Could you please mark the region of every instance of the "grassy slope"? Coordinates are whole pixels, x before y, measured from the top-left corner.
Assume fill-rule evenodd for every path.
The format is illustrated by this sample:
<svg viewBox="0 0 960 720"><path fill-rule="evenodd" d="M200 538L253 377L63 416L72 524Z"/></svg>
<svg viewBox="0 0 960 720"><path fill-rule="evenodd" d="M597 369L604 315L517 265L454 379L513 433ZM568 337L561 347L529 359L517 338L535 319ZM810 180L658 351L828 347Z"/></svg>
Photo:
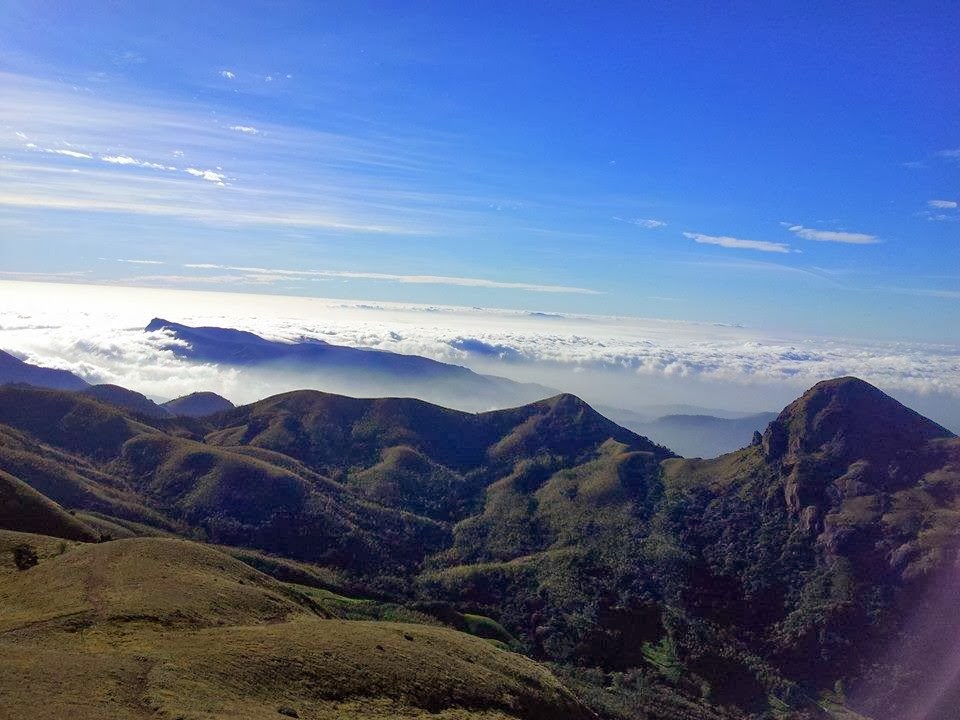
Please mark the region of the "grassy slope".
<svg viewBox="0 0 960 720"><path fill-rule="evenodd" d="M674 638L692 680L667 696L712 711L697 700L702 687L712 686L710 702L766 702L765 691L781 682L769 666L748 655L767 637L753 628L724 630L711 613L732 608L749 608L765 631L769 607L757 601L772 586L792 587L780 553L794 521L784 521L783 532L738 546L726 539L769 524L771 507L783 517L784 486L758 446L712 461L667 461L662 482L658 464L668 453L602 418L570 395L511 410L472 415L409 400L356 400L310 392L288 393L199 422L144 426L90 401L69 404L63 394L17 389L17 400L35 400L40 410L4 410L0 390L0 414L43 440L41 444L20 432L20 443L34 442L58 472L34 474L55 490L65 484L110 502L97 518L133 534L141 534L144 513L164 514L168 529L203 531L212 542L253 544L281 554L335 564L353 575L349 582L370 581L370 595L385 589L399 598L413 586L423 599L453 600L465 623L470 613L492 615L536 657L604 667L597 682L613 687L636 668L660 672L646 661L647 645ZM921 503L904 503L895 522L904 528L927 522L935 532L921 535L918 550L933 564L946 514ZM276 577L330 590L342 588L343 577L261 555L254 563ZM853 522L875 523L877 512L854 503L841 514ZM80 433L78 417L106 435L103 447L95 447ZM118 522L116 507L142 502L143 512ZM738 574L745 565L753 596L745 597ZM742 697L718 695L719 689L748 687ZM955 483L951 473L931 481L942 489ZM435 528L439 533L425 543L417 528ZM800 631L816 631L812 617L801 617ZM435 504L438 491L454 496L455 503ZM708 592L696 595L698 572ZM709 509L708 524L699 528L701 512ZM611 712L611 717L633 717L629 710ZM454 541L441 551L448 527ZM815 595L809 608L823 607ZM663 599L673 614L664 618ZM370 557L389 563L370 566Z"/></svg>
<svg viewBox="0 0 960 720"><path fill-rule="evenodd" d="M0 425L0 469L19 478L65 508L90 510L172 531L186 529L181 524L145 504L145 500L117 473L110 472L111 468L90 458L39 441L27 433L11 427Z"/></svg>
<svg viewBox="0 0 960 720"><path fill-rule="evenodd" d="M0 531L0 546L26 540L41 549L39 566L20 572L0 564L0 648L5 660L0 679L0 717L142 718L146 717L219 718L274 718L280 708L290 708L303 718L459 717L464 718L587 718L592 716L547 670L524 657L501 650L486 641L443 628L404 624L323 619L307 597L211 548L179 540L133 539L94 545L71 545L61 554L52 554L49 538Z"/></svg>
<svg viewBox="0 0 960 720"><path fill-rule="evenodd" d="M8 529L41 534L81 541L96 541L99 537L99 533L76 517L72 516L61 507L17 478L0 470L0 527Z"/></svg>
<svg viewBox="0 0 960 720"><path fill-rule="evenodd" d="M125 417L114 408L71 394L15 388L0 390L0 419L15 425L22 441L0 444L0 465L64 505L178 532L199 527L210 541L233 545L241 543L311 562L340 565L354 572L408 576L425 558L449 545L451 525L484 508L484 487L516 473L517 463L545 462L555 469L594 461L606 440L616 439L626 450L649 453L652 461L669 454L607 420L570 395L563 395L524 407L482 414L461 413L410 399L359 400L306 391L277 396L209 419L215 426L203 443L171 433L200 436L201 423L189 427L163 422L151 427Z"/></svg>

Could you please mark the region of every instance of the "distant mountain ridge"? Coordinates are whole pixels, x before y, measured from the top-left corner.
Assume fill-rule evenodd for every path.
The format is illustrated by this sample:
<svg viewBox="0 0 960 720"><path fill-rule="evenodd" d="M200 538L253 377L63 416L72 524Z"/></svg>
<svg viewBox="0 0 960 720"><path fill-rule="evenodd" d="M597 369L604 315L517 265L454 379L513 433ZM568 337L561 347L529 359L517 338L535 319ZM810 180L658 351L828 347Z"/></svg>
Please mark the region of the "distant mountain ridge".
<svg viewBox="0 0 960 720"><path fill-rule="evenodd" d="M192 327L155 317L146 327L145 332L167 331L183 342L171 343L166 348L186 359L252 368L293 369L313 377L318 389L360 397L416 397L445 406L475 411L501 407L514 407L557 394L552 388L473 372L466 368L418 356L332 345L318 339L291 343L268 340L250 332L220 327ZM641 413L601 405L601 412L628 428L686 456L711 457L737 449L748 442L752 431L762 429L775 414L717 413L717 418L674 415L650 418ZM100 400L151 418L176 417L201 417L234 408L232 402L212 392L198 392L160 403L118 385L92 385L72 373L30 365L0 350L0 382L19 382L55 389L81 390ZM661 406L653 409L695 409L691 406Z"/></svg>
<svg viewBox="0 0 960 720"><path fill-rule="evenodd" d="M18 383L24 383L41 387L65 390L81 390L88 387L89 383L75 374L65 370L47 368L27 363L4 351L0 350L0 385Z"/></svg>
<svg viewBox="0 0 960 720"><path fill-rule="evenodd" d="M220 327L193 327L155 317L145 328L145 332L164 331L177 341L165 345L167 349L183 359L234 366L299 373L319 390L361 397L416 397L450 407L474 411L516 406L555 394L556 390L535 384L517 382L502 377L478 374L467 368L413 355L337 345L314 339L286 342L269 340L250 332Z"/></svg>
<svg viewBox="0 0 960 720"><path fill-rule="evenodd" d="M777 413L758 413L738 418L727 418L708 415L688 415L684 414L668 415L644 422L624 421L623 425L634 431L670 448L684 457L711 458L740 449L750 443L753 432L761 432L777 417Z"/></svg>

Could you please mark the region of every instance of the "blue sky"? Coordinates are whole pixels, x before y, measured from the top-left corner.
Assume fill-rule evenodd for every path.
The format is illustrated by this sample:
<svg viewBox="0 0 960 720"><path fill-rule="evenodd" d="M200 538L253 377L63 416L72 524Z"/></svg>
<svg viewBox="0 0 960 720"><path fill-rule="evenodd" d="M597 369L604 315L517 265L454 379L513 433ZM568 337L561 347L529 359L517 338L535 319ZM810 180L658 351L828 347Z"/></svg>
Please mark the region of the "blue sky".
<svg viewBox="0 0 960 720"><path fill-rule="evenodd" d="M960 336L960 92L960 8L954 3L732 3L722 9L703 3L645 3L635 8L589 3L264 3L3 2L0 15L0 277L157 286L699 320L829 335L958 343Z"/></svg>

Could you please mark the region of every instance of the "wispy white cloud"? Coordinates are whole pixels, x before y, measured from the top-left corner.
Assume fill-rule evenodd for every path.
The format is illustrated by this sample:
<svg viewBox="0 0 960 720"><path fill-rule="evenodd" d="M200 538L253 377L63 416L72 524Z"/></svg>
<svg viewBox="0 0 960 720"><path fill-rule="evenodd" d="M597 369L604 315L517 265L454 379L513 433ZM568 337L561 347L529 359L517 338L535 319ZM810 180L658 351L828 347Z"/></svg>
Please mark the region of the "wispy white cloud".
<svg viewBox="0 0 960 720"><path fill-rule="evenodd" d="M701 268L710 268L724 271L731 270L739 272L744 271L761 274L783 274L815 279L822 282L839 287L838 277L842 276L847 271L811 266L790 265L774 262L739 258L735 260L683 260L670 262L676 264Z"/></svg>
<svg viewBox="0 0 960 720"><path fill-rule="evenodd" d="M952 158L960 158L960 148L955 148L951 149L945 149L938 152L937 155L941 157Z"/></svg>
<svg viewBox="0 0 960 720"><path fill-rule="evenodd" d="M958 207L958 203L956 201L944 200L930 200L926 203L929 207L937 209L955 209Z"/></svg>
<svg viewBox="0 0 960 720"><path fill-rule="evenodd" d="M505 225L521 223L517 233L530 233L526 225L542 222L536 216L551 215L545 233L562 232L564 213L580 213L564 198L476 190L509 182L494 163L486 176L457 171L459 139L439 132L419 132L409 135L393 130L328 131L254 121L241 123L257 129L257 136L229 129L235 122L218 121L219 113L199 102L158 104L149 97L109 97L109 87L98 93L80 93L56 83L0 72L3 101L0 105L0 126L20 129L41 147L68 147L55 144L66 138L99 162L56 160L57 156L27 152L12 132L0 134L0 153L10 160L0 175L0 205L31 210L68 210L80 213L119 213L144 216L163 216L187 225L201 225L229 230L252 226L273 232L320 230L341 235L370 233L413 238L450 238L450 242L475 241L489 231L502 238ZM491 204L508 208L521 218L492 218ZM72 108L69 118L61 110L66 106ZM238 73L237 81L248 79L246 73ZM599 217L610 217L609 207Z"/></svg>
<svg viewBox="0 0 960 720"><path fill-rule="evenodd" d="M242 133L250 135L254 135L259 134L259 130L255 127L246 125L235 125L229 127L229 129Z"/></svg>
<svg viewBox="0 0 960 720"><path fill-rule="evenodd" d="M221 70L219 74L226 79L231 80L236 78L236 74L230 70L226 69Z"/></svg>
<svg viewBox="0 0 960 720"><path fill-rule="evenodd" d="M647 229L657 229L668 226L666 222L658 219L650 218L635 218L627 219L616 216L612 218L617 221L630 224Z"/></svg>
<svg viewBox="0 0 960 720"><path fill-rule="evenodd" d="M364 232L420 236L472 231L488 213L491 198L457 194L438 178L449 178L451 139L422 134L404 138L391 133L344 134L277 125L256 125L258 143L244 142L244 131L225 132L213 115L194 105L151 104L148 98L109 100L102 94L83 94L57 83L0 72L4 101L0 106L0 127L17 127L25 137L0 132L0 152L5 158L4 172L0 174L0 205L164 216L228 228L244 225L314 228L343 233ZM100 159L86 167L54 163L53 158L79 152L83 160ZM196 178L224 191L213 194L196 192ZM163 178L121 171L137 168L161 171ZM184 180L177 179L167 162L179 157L177 171ZM65 149L66 153L44 153L42 149ZM61 111L64 106L72 108L69 117Z"/></svg>
<svg viewBox="0 0 960 720"><path fill-rule="evenodd" d="M27 209L43 209L169 217L221 227L259 226L301 228L354 233L361 232L395 235L414 233L426 234L428 230L385 224L376 224L311 207L285 204L275 208L252 192L241 193L216 203L206 202L204 197L188 187L181 187L166 180L137 176L126 178L92 176L89 172L81 180L67 169L26 166L9 163L0 177L0 206ZM9 190L3 181L8 181Z"/></svg>
<svg viewBox="0 0 960 720"><path fill-rule="evenodd" d="M133 166L159 170L176 171L176 167L161 164L137 159L129 156L121 155L101 155L99 159L104 162L110 164L124 166Z"/></svg>
<svg viewBox="0 0 960 720"><path fill-rule="evenodd" d="M101 156L101 160L110 164L125 165L140 165L141 162L129 156Z"/></svg>
<svg viewBox="0 0 960 720"><path fill-rule="evenodd" d="M54 154L65 156L77 159L93 159L92 155L87 153L66 149L61 149L44 149L44 152Z"/></svg>
<svg viewBox="0 0 960 720"><path fill-rule="evenodd" d="M217 172L210 170L203 170L196 168L187 167L184 171L191 175L222 186L225 175L221 172Z"/></svg>
<svg viewBox="0 0 960 720"><path fill-rule="evenodd" d="M787 229L804 239L822 242L829 242L864 245L865 244L875 244L881 242L878 237L871 234L840 231L817 230L798 225L792 225Z"/></svg>
<svg viewBox="0 0 960 720"><path fill-rule="evenodd" d="M184 264L187 269L220 270L247 273L249 278L262 282L286 280L293 278L316 279L350 279L384 281L408 284L422 284L504 289L546 293L564 293L590 295L605 294L600 291L581 287L500 281L482 278L384 273L353 271L319 270L299 270L236 266L205 263ZM202 281L203 275L196 278Z"/></svg>
<svg viewBox="0 0 960 720"><path fill-rule="evenodd" d="M736 249L747 249L765 252L782 253L790 253L789 244L743 239L727 236L712 236L699 233L683 232L684 236L698 243L707 244Z"/></svg>
<svg viewBox="0 0 960 720"><path fill-rule="evenodd" d="M165 264L164 261L153 260L147 259L117 259L117 262L133 264L146 265L161 265Z"/></svg>

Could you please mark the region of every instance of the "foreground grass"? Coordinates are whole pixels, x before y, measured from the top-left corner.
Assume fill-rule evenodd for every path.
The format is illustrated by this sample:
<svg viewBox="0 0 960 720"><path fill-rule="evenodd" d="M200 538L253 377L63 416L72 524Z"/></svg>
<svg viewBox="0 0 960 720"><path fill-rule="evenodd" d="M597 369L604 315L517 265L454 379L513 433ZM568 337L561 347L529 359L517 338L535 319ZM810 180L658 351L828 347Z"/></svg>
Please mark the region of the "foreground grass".
<svg viewBox="0 0 960 720"><path fill-rule="evenodd" d="M321 600L331 605L363 607L367 603L309 587L312 597L212 548L181 540L142 537L99 544L67 544L40 536L0 531L0 547L26 541L39 549L39 564L25 571L0 565L0 651L5 659L0 677L0 717L61 718L175 718L199 720L294 717L317 719L410 717L498 719L515 718L588 718L593 716L545 667L487 641L443 627L409 623L331 618Z"/></svg>

